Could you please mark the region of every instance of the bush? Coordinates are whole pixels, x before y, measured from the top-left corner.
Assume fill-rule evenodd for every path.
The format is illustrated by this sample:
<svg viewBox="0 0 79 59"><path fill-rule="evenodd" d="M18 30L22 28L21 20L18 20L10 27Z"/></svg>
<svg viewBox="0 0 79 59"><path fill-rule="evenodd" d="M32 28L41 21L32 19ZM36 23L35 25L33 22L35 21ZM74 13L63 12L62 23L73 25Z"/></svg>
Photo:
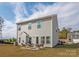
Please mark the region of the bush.
<svg viewBox="0 0 79 59"><path fill-rule="evenodd" d="M2 41L7 42L16 42L16 39L15 38L11 38L9 39L5 39Z"/></svg>

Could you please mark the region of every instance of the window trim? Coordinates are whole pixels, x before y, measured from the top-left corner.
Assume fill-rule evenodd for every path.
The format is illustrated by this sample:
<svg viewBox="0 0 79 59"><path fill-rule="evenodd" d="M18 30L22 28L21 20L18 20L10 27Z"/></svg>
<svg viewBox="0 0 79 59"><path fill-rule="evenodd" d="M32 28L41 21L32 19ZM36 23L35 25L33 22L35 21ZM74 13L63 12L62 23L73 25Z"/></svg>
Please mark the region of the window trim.
<svg viewBox="0 0 79 59"><path fill-rule="evenodd" d="M31 30L32 28L32 23L29 23L28 25L28 29Z"/></svg>
<svg viewBox="0 0 79 59"><path fill-rule="evenodd" d="M44 44L45 44L45 37L43 35L41 38L41 43Z"/></svg>
<svg viewBox="0 0 79 59"><path fill-rule="evenodd" d="M36 44L39 44L39 37L37 35L36 40Z"/></svg>
<svg viewBox="0 0 79 59"><path fill-rule="evenodd" d="M50 36L46 36L46 44L50 44L51 43L50 39L52 38Z"/></svg>
<svg viewBox="0 0 79 59"><path fill-rule="evenodd" d="M42 24L42 20L38 20L40 21L37 21L37 29L40 29L42 26L41 22Z"/></svg>
<svg viewBox="0 0 79 59"><path fill-rule="evenodd" d="M18 27L18 31L22 30L21 29L21 25L16 26Z"/></svg>

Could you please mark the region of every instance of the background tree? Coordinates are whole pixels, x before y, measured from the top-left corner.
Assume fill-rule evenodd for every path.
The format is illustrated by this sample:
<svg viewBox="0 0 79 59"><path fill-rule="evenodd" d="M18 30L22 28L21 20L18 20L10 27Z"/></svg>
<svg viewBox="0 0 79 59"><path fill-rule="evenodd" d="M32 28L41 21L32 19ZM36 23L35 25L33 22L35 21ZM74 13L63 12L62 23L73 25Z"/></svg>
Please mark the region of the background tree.
<svg viewBox="0 0 79 59"><path fill-rule="evenodd" d="M67 35L70 31L71 33L71 28L67 28L63 27L64 28L60 31L59 32L59 39L67 39Z"/></svg>

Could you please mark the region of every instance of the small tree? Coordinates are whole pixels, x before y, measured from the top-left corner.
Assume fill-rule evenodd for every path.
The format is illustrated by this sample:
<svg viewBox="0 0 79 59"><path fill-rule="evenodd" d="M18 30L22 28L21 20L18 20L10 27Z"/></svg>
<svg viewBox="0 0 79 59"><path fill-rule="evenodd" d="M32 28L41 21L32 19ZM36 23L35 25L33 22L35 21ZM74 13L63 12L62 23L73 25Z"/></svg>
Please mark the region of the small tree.
<svg viewBox="0 0 79 59"><path fill-rule="evenodd" d="M69 27L67 30L64 26L63 28L60 32L59 30L59 38L62 39L66 39L67 37L67 35L70 31Z"/></svg>

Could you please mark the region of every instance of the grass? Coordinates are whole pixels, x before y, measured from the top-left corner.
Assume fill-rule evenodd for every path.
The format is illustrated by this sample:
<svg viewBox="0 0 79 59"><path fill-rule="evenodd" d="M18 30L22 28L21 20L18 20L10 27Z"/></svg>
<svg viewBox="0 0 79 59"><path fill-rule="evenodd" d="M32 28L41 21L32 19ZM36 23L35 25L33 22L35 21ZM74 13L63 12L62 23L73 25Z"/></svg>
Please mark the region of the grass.
<svg viewBox="0 0 79 59"><path fill-rule="evenodd" d="M78 43L76 44L70 44L58 45L54 47L56 48L79 48L79 44Z"/></svg>
<svg viewBox="0 0 79 59"><path fill-rule="evenodd" d="M24 56L29 57L41 57L39 56L44 57L45 56L46 57L59 56L79 56L79 48L73 48L75 49L71 48L46 48L36 51L29 50L25 49L21 49L21 47L19 46L15 46L11 44L0 44L0 54L1 58L3 56L15 57L13 56L20 57L26 57Z"/></svg>

